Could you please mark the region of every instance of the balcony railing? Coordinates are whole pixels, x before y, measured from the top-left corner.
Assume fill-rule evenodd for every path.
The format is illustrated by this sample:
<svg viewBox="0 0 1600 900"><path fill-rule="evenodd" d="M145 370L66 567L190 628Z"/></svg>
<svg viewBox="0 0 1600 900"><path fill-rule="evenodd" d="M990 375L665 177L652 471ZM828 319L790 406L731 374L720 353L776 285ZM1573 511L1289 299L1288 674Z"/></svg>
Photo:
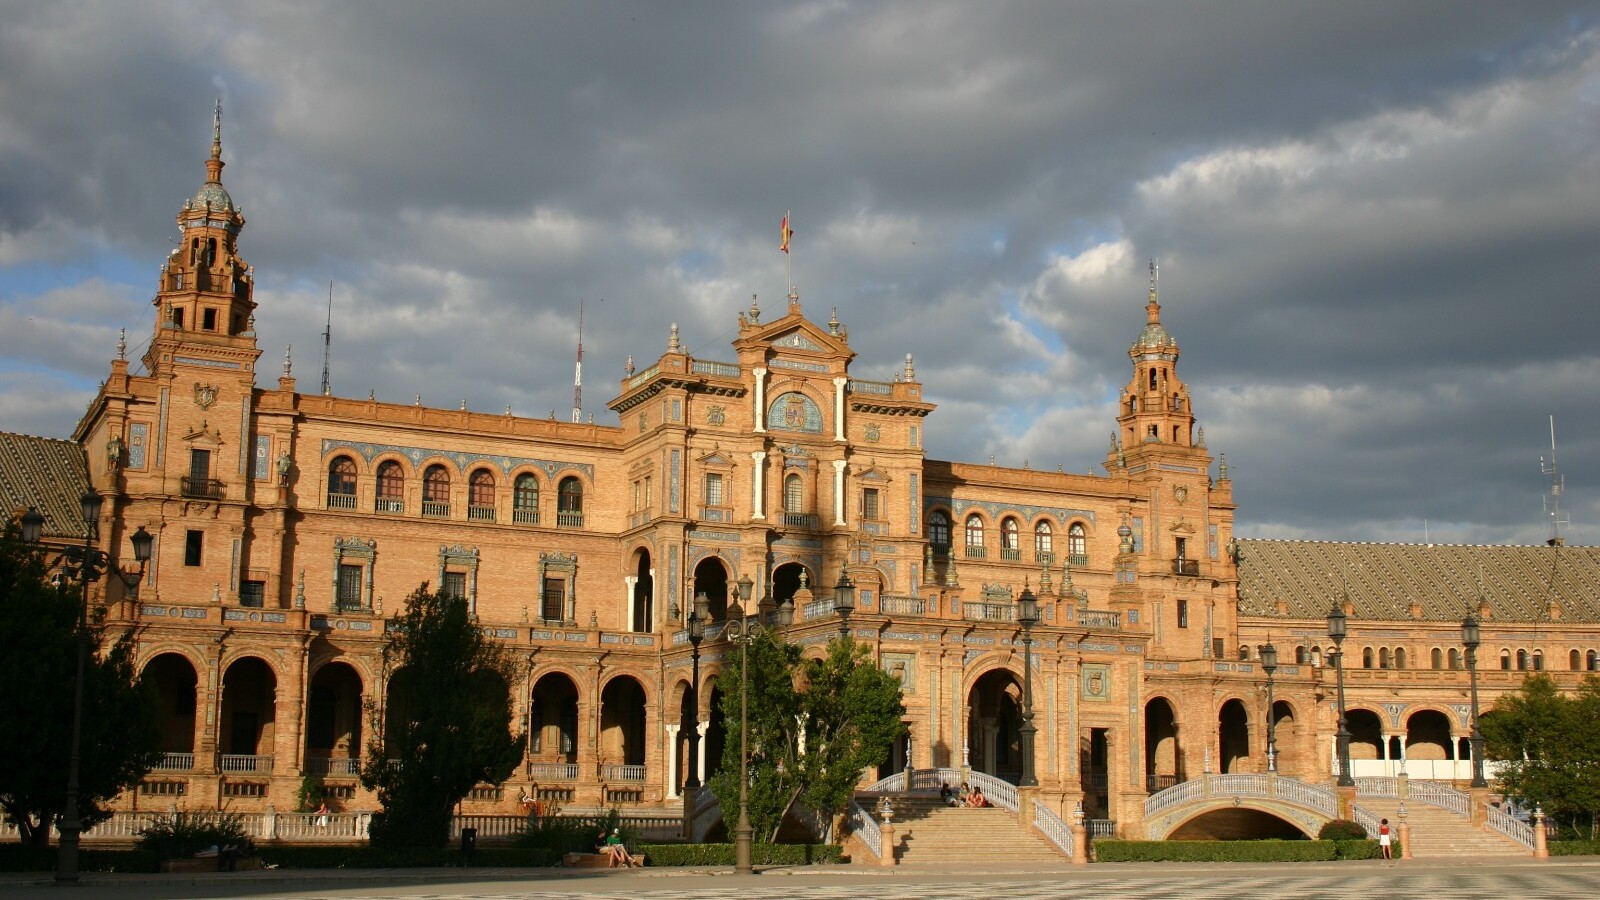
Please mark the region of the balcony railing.
<svg viewBox="0 0 1600 900"><path fill-rule="evenodd" d="M1014 621L1015 605L1006 603L971 602L964 602L962 606L963 618L971 620L1009 622Z"/></svg>
<svg viewBox="0 0 1600 900"><path fill-rule="evenodd" d="M1068 564L1075 567L1083 567L1088 565L1088 558L1087 554L1068 554Z"/></svg>
<svg viewBox="0 0 1600 900"><path fill-rule="evenodd" d="M642 765L606 765L604 769L604 780L612 781L644 782L646 775L646 767Z"/></svg>
<svg viewBox="0 0 1600 900"><path fill-rule="evenodd" d="M1106 628L1115 629L1120 628L1120 612L1097 610L1078 610L1078 623L1084 627L1095 628Z"/></svg>
<svg viewBox="0 0 1600 900"><path fill-rule="evenodd" d="M1051 551L1036 551L1036 562L1046 565L1053 565L1056 561L1056 554Z"/></svg>
<svg viewBox="0 0 1600 900"><path fill-rule="evenodd" d="M1181 782L1181 779L1175 775L1157 775L1153 774L1147 776L1147 788L1148 792L1153 793L1172 787Z"/></svg>
<svg viewBox="0 0 1600 900"><path fill-rule="evenodd" d="M1001 550L1001 559L1004 561L1020 561L1021 556L1019 548L1007 548L1003 547Z"/></svg>
<svg viewBox="0 0 1600 900"><path fill-rule="evenodd" d="M811 514L785 512L783 516L783 523L785 527L811 529L817 529L817 515Z"/></svg>
<svg viewBox="0 0 1600 900"><path fill-rule="evenodd" d="M1199 561L1183 558L1173 559L1173 573L1179 575L1193 577L1199 576Z"/></svg>
<svg viewBox="0 0 1600 900"><path fill-rule="evenodd" d="M308 775L325 776L353 776L358 774L360 769L360 760L356 758L307 757L305 770Z"/></svg>
<svg viewBox="0 0 1600 900"><path fill-rule="evenodd" d="M468 510L468 519L473 521L494 522L496 519L496 508L493 506L485 506L469 505Z"/></svg>
<svg viewBox="0 0 1600 900"><path fill-rule="evenodd" d="M404 502L402 498L377 497L375 501L374 508L375 512L394 514L399 514L404 512Z"/></svg>
<svg viewBox="0 0 1600 900"><path fill-rule="evenodd" d="M970 544L965 546L965 554L967 558L986 558L986 548L981 545L972 545Z"/></svg>
<svg viewBox="0 0 1600 900"><path fill-rule="evenodd" d="M537 508L519 508L513 510L513 515L512 519L515 524L538 525L540 521L539 512Z"/></svg>
<svg viewBox="0 0 1600 900"><path fill-rule="evenodd" d="M219 480L207 478L194 478L184 475L181 479L181 492L185 497L212 499L222 499L224 495L224 484Z"/></svg>
<svg viewBox="0 0 1600 900"><path fill-rule="evenodd" d="M558 527L569 528L583 528L584 515L582 511L558 511L557 516L557 523Z"/></svg>
<svg viewBox="0 0 1600 900"><path fill-rule="evenodd" d="M445 518L449 517L449 503L446 501L434 501L424 500L422 503L422 515L425 517L434 517Z"/></svg>
<svg viewBox="0 0 1600 900"><path fill-rule="evenodd" d="M890 595L883 595L881 602L881 611L887 615L910 615L921 616L926 615L927 601L921 598Z"/></svg>
<svg viewBox="0 0 1600 900"><path fill-rule="evenodd" d="M556 781L565 782L578 780L578 765L574 763L529 762L527 766L528 778L539 781Z"/></svg>
<svg viewBox="0 0 1600 900"><path fill-rule="evenodd" d="M194 770L195 756L193 752L185 752L163 753L161 760L154 766L154 771L167 772L185 772Z"/></svg>
<svg viewBox="0 0 1600 900"><path fill-rule="evenodd" d="M264 774L272 772L274 758L270 756L238 754L219 754L217 766L218 770L225 773L259 773Z"/></svg>
<svg viewBox="0 0 1600 900"><path fill-rule="evenodd" d="M334 493L330 492L327 496L327 509L333 509L352 510L356 508L356 504L357 498L355 494L350 494Z"/></svg>

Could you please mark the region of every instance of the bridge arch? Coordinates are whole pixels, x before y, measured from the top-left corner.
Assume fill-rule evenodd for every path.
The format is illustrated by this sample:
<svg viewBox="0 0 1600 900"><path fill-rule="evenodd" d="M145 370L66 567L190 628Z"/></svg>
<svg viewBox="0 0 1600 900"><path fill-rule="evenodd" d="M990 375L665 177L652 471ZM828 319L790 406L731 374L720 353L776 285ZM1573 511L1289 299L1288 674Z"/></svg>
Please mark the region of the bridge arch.
<svg viewBox="0 0 1600 900"><path fill-rule="evenodd" d="M1302 782L1295 778L1263 774L1205 775L1150 795L1145 804L1146 839L1153 840L1212 838L1219 839L1274 837L1316 837L1323 824L1337 816L1337 799L1332 789L1324 785Z"/></svg>

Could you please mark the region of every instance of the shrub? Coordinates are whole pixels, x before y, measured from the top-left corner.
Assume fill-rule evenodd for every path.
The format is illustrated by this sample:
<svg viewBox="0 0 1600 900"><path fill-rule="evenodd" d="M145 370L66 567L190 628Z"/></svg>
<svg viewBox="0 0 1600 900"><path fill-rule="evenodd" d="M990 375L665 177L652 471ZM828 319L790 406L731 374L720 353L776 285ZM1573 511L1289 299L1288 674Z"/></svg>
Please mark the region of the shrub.
<svg viewBox="0 0 1600 900"><path fill-rule="evenodd" d="M1095 861L1100 862L1211 861L1218 862L1297 862L1331 860L1336 858L1340 848L1334 841L1278 840L1240 841L1139 841L1102 839L1094 842Z"/></svg>
<svg viewBox="0 0 1600 900"><path fill-rule="evenodd" d="M79 869L86 872L153 873L159 871L159 860L154 852L139 850L111 850L84 848L80 850ZM58 860L58 847L43 848L11 843L0 844L0 872L48 872L55 870Z"/></svg>
<svg viewBox="0 0 1600 900"><path fill-rule="evenodd" d="M1565 840L1561 841L1552 841L1547 844L1551 856L1577 856L1600 855L1600 840Z"/></svg>
<svg viewBox="0 0 1600 900"><path fill-rule="evenodd" d="M235 814L219 812L196 813L176 812L169 815L160 815L141 831L137 844L139 849L155 853L162 860L186 858L201 850L232 845L239 848L246 848L250 842L241 817Z"/></svg>
<svg viewBox="0 0 1600 900"><path fill-rule="evenodd" d="M614 829L618 830L625 846L632 852L638 851L639 830L621 818L620 811L614 807L605 816L573 817L562 816L554 812L540 817L530 817L528 825L515 841L517 848L541 848L554 851L558 857L565 852L593 852L598 844L603 842L602 834L609 834Z"/></svg>
<svg viewBox="0 0 1600 900"><path fill-rule="evenodd" d="M730 843L712 844L650 844L640 846L637 851L646 855L648 866L732 866L735 862L735 845ZM808 865L840 862L843 848L833 844L774 844L754 843L751 848L752 865Z"/></svg>
<svg viewBox="0 0 1600 900"><path fill-rule="evenodd" d="M1365 840L1368 836L1366 830L1356 822L1345 819L1333 819L1323 825L1318 834L1319 840Z"/></svg>

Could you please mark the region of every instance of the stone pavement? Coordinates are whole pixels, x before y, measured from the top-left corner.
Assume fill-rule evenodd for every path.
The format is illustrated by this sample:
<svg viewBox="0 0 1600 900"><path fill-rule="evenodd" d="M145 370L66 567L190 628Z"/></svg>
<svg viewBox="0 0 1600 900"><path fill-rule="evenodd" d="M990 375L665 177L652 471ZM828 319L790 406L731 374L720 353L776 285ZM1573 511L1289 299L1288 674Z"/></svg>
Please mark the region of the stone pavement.
<svg viewBox="0 0 1600 900"><path fill-rule="evenodd" d="M66 896L126 900L233 897L266 898L407 898L411 900L564 900L569 897L590 900L758 900L799 897L821 900L994 900L1042 900L1085 895L1194 900L1427 897L1431 900L1455 898L1600 898L1600 857L1544 861L1488 862L1482 864L1407 862L1386 865L1373 861L1290 864L1096 864L1063 872L884 870L847 866L769 869L748 877L717 869L574 870L470 869L270 871L196 876L90 874ZM10 899L64 896L47 875L0 875L0 895Z"/></svg>

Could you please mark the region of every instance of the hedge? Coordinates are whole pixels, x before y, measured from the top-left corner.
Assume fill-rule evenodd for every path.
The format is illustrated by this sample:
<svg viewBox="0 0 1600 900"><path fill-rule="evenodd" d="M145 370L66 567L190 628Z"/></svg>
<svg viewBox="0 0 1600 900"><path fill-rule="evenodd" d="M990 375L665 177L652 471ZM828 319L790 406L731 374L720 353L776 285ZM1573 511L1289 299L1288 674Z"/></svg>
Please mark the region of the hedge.
<svg viewBox="0 0 1600 900"><path fill-rule="evenodd" d="M1600 840L1564 840L1562 841L1550 841L1547 846L1551 856L1579 856L1600 855Z"/></svg>
<svg viewBox="0 0 1600 900"><path fill-rule="evenodd" d="M159 861L156 853L142 850L111 850L86 848L80 850L79 869L86 872L116 872L153 873L159 871ZM0 872L49 872L55 870L59 854L56 845L40 848L14 843L0 844Z"/></svg>
<svg viewBox="0 0 1600 900"><path fill-rule="evenodd" d="M735 845L730 843L711 844L641 844L636 852L646 855L647 866L731 866L735 864ZM839 845L809 844L775 844L753 843L751 849L751 860L753 865L803 865L840 862L843 850Z"/></svg>
<svg viewBox="0 0 1600 900"><path fill-rule="evenodd" d="M393 850L368 846L310 846L278 845L258 848L258 854L263 862L290 869L438 867L456 867L463 865L462 852L456 847L429 849ZM542 848L524 848L497 846L480 847L471 854L469 864L474 867L500 867L513 868L558 866L561 858L560 852Z"/></svg>
<svg viewBox="0 0 1600 900"><path fill-rule="evenodd" d="M1097 862L1211 861L1216 862L1302 862L1341 859L1369 859L1381 857L1381 852L1376 841L1247 840L1225 841L1141 841L1100 839L1094 842L1094 857ZM1395 857L1401 854L1396 844Z"/></svg>

